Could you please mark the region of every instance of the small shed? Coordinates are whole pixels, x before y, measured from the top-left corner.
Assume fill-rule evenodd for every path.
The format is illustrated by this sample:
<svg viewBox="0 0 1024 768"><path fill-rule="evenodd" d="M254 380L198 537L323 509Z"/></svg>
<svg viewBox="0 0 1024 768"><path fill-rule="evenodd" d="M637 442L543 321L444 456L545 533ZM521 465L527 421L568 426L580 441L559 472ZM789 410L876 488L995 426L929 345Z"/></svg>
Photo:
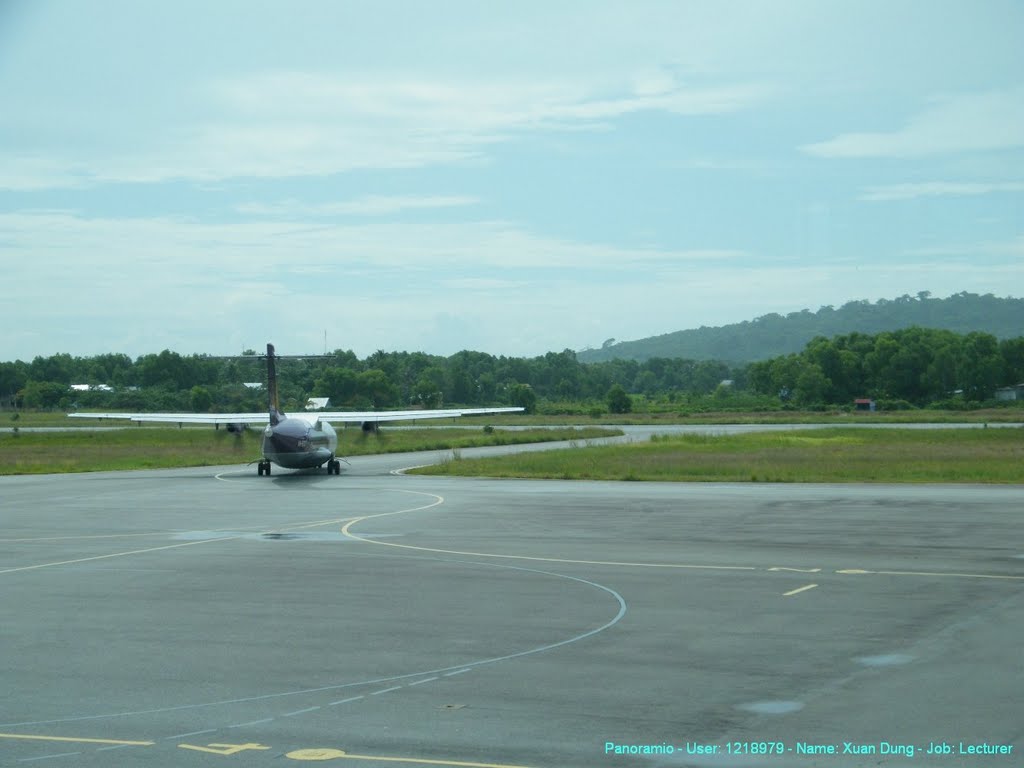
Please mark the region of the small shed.
<svg viewBox="0 0 1024 768"><path fill-rule="evenodd" d="M1002 401L1013 401L1024 400L1024 383L1014 386L998 388L995 392L995 399Z"/></svg>
<svg viewBox="0 0 1024 768"><path fill-rule="evenodd" d="M854 400L855 410L859 411L876 412L876 404L874 400L870 398L858 398Z"/></svg>

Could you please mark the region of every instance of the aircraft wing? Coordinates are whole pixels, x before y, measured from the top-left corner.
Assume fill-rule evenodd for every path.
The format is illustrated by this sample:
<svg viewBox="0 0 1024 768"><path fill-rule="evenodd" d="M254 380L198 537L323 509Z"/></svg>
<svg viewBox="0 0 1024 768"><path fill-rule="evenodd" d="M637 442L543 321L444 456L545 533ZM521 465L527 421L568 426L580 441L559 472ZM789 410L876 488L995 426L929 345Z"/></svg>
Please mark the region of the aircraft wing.
<svg viewBox="0 0 1024 768"><path fill-rule="evenodd" d="M520 412L525 410L521 407L502 407L500 408L484 408L428 410L386 411L370 411L308 412L304 417L315 417L328 422L357 423L446 418L456 418L462 416L498 413Z"/></svg>
<svg viewBox="0 0 1024 768"><path fill-rule="evenodd" d="M267 412L257 413L222 413L216 414L182 413L107 413L78 412L67 415L72 418L113 419L124 419L139 422L158 422L204 424L269 424L269 416Z"/></svg>
<svg viewBox="0 0 1024 768"><path fill-rule="evenodd" d="M405 420L455 418L466 415L519 412L523 411L523 407L500 407L495 408L446 409L442 410L372 411L307 411L288 414L290 418L300 418L307 421L320 420L331 422L354 423L374 423ZM269 413L223 413L213 414L191 413L105 413L75 412L67 415L73 418L122 419L140 422L183 423L196 424L269 424Z"/></svg>

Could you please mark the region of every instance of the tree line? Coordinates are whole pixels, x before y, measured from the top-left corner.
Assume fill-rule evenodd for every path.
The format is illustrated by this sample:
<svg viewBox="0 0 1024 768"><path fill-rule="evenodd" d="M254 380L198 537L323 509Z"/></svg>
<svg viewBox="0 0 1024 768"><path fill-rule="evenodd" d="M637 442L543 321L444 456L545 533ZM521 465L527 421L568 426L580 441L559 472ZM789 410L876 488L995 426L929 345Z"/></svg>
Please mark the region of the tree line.
<svg viewBox="0 0 1024 768"><path fill-rule="evenodd" d="M709 393L723 380L739 374L720 362L658 359L647 361L616 360L598 364L582 364L571 349L531 358L497 356L467 350L448 357L420 353L378 351L361 360L350 350L337 350L330 355L278 360L278 381L282 408L302 407L309 397L329 397L333 408L363 409L405 407L441 408L450 405L522 405L532 409L538 401L604 401L613 385L630 392L648 395L671 391ZM265 391L247 385L265 381L265 362L254 353L228 359L199 355L183 355L167 350L134 359L120 353L78 358L66 354L0 363L0 402L8 406L45 409L98 408L137 410L259 411L267 408ZM93 385L93 391L70 391L71 384ZM112 391L96 391L97 384L110 387Z"/></svg>
<svg viewBox="0 0 1024 768"><path fill-rule="evenodd" d="M573 351L552 352L533 358L513 358L466 350L445 358L420 352L376 352L360 360L351 350L337 350L330 355L279 361L279 389L284 409L303 408L309 397L329 397L334 409L498 405L520 405L532 410L545 403L579 403L616 412L630 410L631 398L670 405L693 398L712 397L721 405L743 393L760 398L754 406L848 405L858 396L922 406L943 401L981 402L992 398L996 388L1024 382L1024 337L1000 341L986 333L959 334L944 330L911 328L899 331L814 338L801 352L744 365L732 365L719 361L656 357L643 361L617 359L593 363L581 362ZM234 359L182 354L166 350L134 359L119 353L77 358L66 354L0 363L0 405L30 408L246 412L266 409L266 392L250 385L265 381L265 362L253 352ZM91 391L71 391L71 384L94 385Z"/></svg>
<svg viewBox="0 0 1024 768"><path fill-rule="evenodd" d="M801 352L750 364L746 370L748 386L755 393L774 394L797 405L849 403L855 397L867 397L915 406L984 402L992 399L997 388L1017 385L1024 382L1024 337L1000 340L991 334L974 332L963 335L946 330L912 327L906 329L875 334L853 333L832 338L816 337Z"/></svg>

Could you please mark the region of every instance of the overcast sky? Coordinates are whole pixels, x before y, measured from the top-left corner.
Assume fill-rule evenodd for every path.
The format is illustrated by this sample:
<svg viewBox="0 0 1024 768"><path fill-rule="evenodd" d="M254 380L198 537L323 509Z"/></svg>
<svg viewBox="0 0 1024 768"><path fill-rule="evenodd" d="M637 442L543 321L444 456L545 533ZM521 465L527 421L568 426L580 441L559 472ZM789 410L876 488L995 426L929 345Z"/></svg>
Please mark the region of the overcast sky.
<svg viewBox="0 0 1024 768"><path fill-rule="evenodd" d="M961 291L1024 297L1024 3L1014 0L663 2L587 0L302 2L0 0L0 361L57 353L158 352L229 354L273 341L281 353L321 352L324 344L366 355L378 349L451 354L462 349L528 356L810 308L929 291L937 298Z"/></svg>

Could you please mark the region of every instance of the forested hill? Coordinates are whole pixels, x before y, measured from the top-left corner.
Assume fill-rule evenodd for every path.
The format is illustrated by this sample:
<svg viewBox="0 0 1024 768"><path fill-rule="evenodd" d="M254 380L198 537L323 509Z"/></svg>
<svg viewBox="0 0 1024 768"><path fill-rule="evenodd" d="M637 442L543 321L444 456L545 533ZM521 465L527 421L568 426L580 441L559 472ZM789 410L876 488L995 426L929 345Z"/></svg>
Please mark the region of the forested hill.
<svg viewBox="0 0 1024 768"><path fill-rule="evenodd" d="M987 332L1001 339L1018 337L1024 334L1024 299L1006 298L962 292L944 299L931 298L929 292L921 292L915 297L905 295L893 300L880 299L875 303L865 300L848 302L839 309L827 305L814 313L807 309L784 316L773 313L745 322L718 327L704 327L621 343L605 342L602 348L579 351L576 357L582 362L599 362L618 358L642 361L655 357L701 360L720 360L733 363L752 362L801 351L808 342L817 336L831 337L856 332L872 334L915 326L948 330L963 334L975 331Z"/></svg>

